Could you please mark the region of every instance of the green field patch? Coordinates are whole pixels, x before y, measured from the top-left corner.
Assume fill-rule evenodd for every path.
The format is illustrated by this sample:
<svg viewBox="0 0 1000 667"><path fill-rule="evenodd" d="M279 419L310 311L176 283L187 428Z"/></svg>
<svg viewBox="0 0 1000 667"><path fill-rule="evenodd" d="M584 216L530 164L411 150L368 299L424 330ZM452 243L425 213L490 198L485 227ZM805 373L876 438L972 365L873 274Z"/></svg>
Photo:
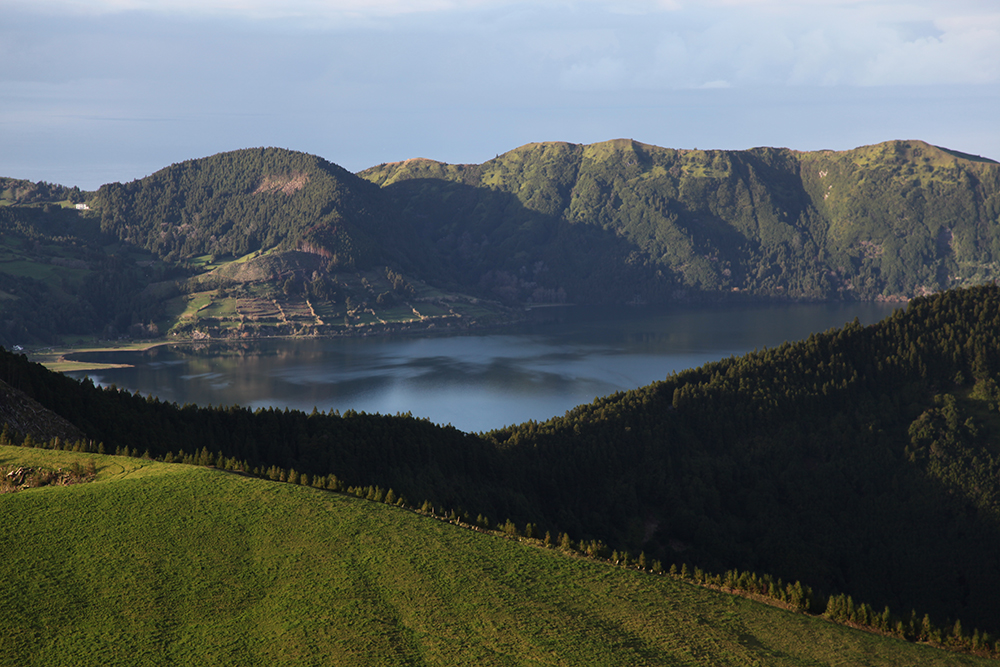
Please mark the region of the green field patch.
<svg viewBox="0 0 1000 667"><path fill-rule="evenodd" d="M45 367L53 371L62 373L71 372L77 372L99 370L103 369L124 368L130 367L130 365L124 364L97 363L91 362L71 361L63 359L50 362L44 362Z"/></svg>
<svg viewBox="0 0 1000 667"><path fill-rule="evenodd" d="M392 286L386 277L384 272L376 271L372 271L370 272L365 272L361 275L371 286L375 293L379 293L392 290Z"/></svg>
<svg viewBox="0 0 1000 667"><path fill-rule="evenodd" d="M32 261L21 257L13 257L7 261L0 262L0 271L7 274L22 277L26 277L41 281L46 282L52 279L55 269L53 265L46 263Z"/></svg>
<svg viewBox="0 0 1000 667"><path fill-rule="evenodd" d="M343 304L329 301L313 301L312 304L317 316L325 321L329 324L329 319L342 319L345 313Z"/></svg>
<svg viewBox="0 0 1000 667"><path fill-rule="evenodd" d="M261 298L271 300L273 295L275 292L275 288L270 285L265 283L266 284L255 284L243 285L242 289L246 296L241 295L241 298Z"/></svg>
<svg viewBox="0 0 1000 667"><path fill-rule="evenodd" d="M183 319L196 319L201 316L201 312L213 303L214 292L202 292L185 295L186 305L184 312L179 316Z"/></svg>
<svg viewBox="0 0 1000 667"><path fill-rule="evenodd" d="M207 270L210 270L212 263L211 261L212 255L202 255L200 256L194 257L187 259L187 264L194 268L199 268Z"/></svg>
<svg viewBox="0 0 1000 667"><path fill-rule="evenodd" d="M414 308L424 317L436 317L449 316L453 314L450 307L440 303L422 301L413 303Z"/></svg>
<svg viewBox="0 0 1000 667"><path fill-rule="evenodd" d="M200 309L199 314L202 317L224 320L238 317L237 312L237 299L231 298L214 296L211 302Z"/></svg>
<svg viewBox="0 0 1000 667"><path fill-rule="evenodd" d="M477 304L462 302L454 302L451 305L454 312L465 317L475 318L480 317L496 315L496 311Z"/></svg>
<svg viewBox="0 0 1000 667"><path fill-rule="evenodd" d="M173 326L197 321L202 315L199 311L213 304L213 292L203 292L179 296L164 302L164 319L158 325L162 331L170 330Z"/></svg>
<svg viewBox="0 0 1000 667"><path fill-rule="evenodd" d="M410 307L404 304L386 308L376 306L375 311L379 318L387 322L406 322L419 319Z"/></svg>
<svg viewBox="0 0 1000 667"><path fill-rule="evenodd" d="M421 301L428 300L439 300L451 296L449 293L419 281L410 282L415 290L414 299Z"/></svg>
<svg viewBox="0 0 1000 667"><path fill-rule="evenodd" d="M358 312L351 316L351 324L360 325L366 325L375 324L380 322L379 318L369 310L364 310L366 311Z"/></svg>
<svg viewBox="0 0 1000 667"><path fill-rule="evenodd" d="M82 336L66 336L62 345L36 351L27 355L30 360L41 364L51 370L58 372L96 370L106 368L117 368L128 367L128 364L119 364L84 361L77 361L65 358L81 352L110 351L145 351L159 344L159 341L143 340L126 342L118 341L95 341L94 337Z"/></svg>

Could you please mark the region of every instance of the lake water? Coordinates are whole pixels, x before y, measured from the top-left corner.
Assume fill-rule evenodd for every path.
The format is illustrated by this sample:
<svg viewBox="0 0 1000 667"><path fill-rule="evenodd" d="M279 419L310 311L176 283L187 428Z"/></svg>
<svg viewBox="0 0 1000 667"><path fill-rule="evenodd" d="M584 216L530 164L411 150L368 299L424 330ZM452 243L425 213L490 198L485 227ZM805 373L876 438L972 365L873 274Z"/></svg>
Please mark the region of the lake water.
<svg viewBox="0 0 1000 667"><path fill-rule="evenodd" d="M280 339L228 344L182 344L162 346L146 352L92 353L86 359L134 365L128 368L88 372L93 380L183 404L287 407L307 411L352 410L388 414L406 412L467 431L482 431L529 420L544 420L601 396L645 385L679 371L725 357L804 338L855 319L867 325L888 316L897 306L884 304L841 303L825 304L686 306L655 308L555 308L535 310L524 324L498 332L450 336L307 339Z"/></svg>

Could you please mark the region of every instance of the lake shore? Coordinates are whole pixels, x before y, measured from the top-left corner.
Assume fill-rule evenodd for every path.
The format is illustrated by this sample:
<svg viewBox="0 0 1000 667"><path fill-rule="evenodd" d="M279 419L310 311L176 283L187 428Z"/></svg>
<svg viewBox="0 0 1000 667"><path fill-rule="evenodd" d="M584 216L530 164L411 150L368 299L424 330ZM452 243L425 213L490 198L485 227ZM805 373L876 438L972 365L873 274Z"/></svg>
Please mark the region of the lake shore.
<svg viewBox="0 0 1000 667"><path fill-rule="evenodd" d="M94 340L85 344L52 346L24 352L30 361L40 363L49 369L58 372L81 372L131 367L131 364L120 364L74 359L74 355L114 352L143 352L166 345L194 345L212 343L233 343L269 340L299 340L376 337L389 336L427 336L452 335L503 329L523 322L526 317L516 317L511 310L502 318L489 318L484 321L475 319L457 322L450 318L431 318L427 321L392 323L376 323L291 334L286 333L262 334L259 330L245 335L214 335L198 332L202 335L169 337L141 340Z"/></svg>

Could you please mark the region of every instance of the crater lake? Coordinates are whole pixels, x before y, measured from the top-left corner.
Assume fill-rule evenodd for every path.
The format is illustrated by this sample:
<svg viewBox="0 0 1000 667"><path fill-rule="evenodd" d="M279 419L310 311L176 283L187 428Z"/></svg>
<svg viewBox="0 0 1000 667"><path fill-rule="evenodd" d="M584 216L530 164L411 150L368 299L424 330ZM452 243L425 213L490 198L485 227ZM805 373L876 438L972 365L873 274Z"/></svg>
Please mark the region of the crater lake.
<svg viewBox="0 0 1000 667"><path fill-rule="evenodd" d="M73 359L130 365L125 367L67 374L79 378L89 375L96 384L116 386L179 404L288 408L302 410L407 413L466 431L483 431L530 420L543 421L597 397L642 386L704 363L803 338L856 319L869 325L891 314L901 304L853 303L691 305L655 307L556 307L531 310L523 323L488 332L445 335L265 339L234 342L172 342L145 350L77 353Z"/></svg>

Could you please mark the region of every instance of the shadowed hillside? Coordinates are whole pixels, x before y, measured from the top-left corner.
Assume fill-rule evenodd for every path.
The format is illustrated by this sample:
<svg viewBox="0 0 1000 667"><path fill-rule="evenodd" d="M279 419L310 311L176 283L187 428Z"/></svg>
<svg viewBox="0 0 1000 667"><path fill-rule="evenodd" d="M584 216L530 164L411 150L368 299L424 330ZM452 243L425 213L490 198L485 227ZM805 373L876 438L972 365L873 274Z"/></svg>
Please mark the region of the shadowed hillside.
<svg viewBox="0 0 1000 667"><path fill-rule="evenodd" d="M758 297L825 299L900 299L996 277L1000 259L1000 165L914 141L895 141L842 152L823 151L807 153L770 148L735 151L672 150L624 139L589 145L558 143L528 144L480 165L446 165L423 159L377 166L360 174L383 187L449 266L461 267L465 281L479 281L484 288L513 299L531 299L535 290L565 291L571 301L718 298L749 294ZM590 272L605 278L603 291L597 279L587 282ZM605 251L606 238L621 249Z"/></svg>

